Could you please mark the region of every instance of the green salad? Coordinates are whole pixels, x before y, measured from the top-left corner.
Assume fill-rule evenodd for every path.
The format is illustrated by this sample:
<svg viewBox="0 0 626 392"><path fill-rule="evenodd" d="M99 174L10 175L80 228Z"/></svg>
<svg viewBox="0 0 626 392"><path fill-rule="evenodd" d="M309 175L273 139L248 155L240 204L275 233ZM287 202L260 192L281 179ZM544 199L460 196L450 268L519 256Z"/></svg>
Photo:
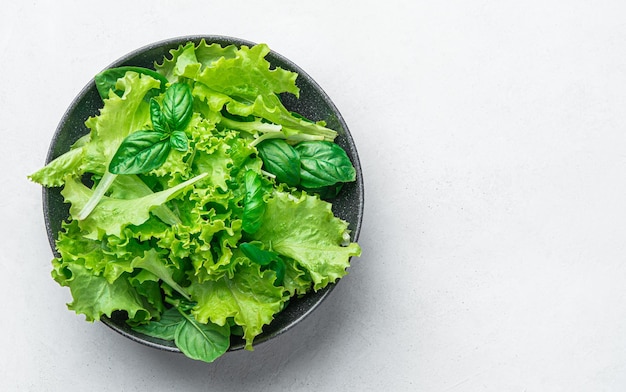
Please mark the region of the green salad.
<svg viewBox="0 0 626 392"><path fill-rule="evenodd" d="M242 336L246 349L252 350L253 341L293 297L320 290L345 275L351 257L362 253L358 243L351 242L347 223L333 215L330 202L346 182L355 181L356 171L345 151L334 140L337 132L285 108L279 94L299 94L294 72L272 67L265 58L269 52L267 45L242 46L207 44L204 40L197 44L190 42L175 49L152 69L137 67L111 68L95 76L95 83L104 103L98 114L85 121L90 132L72 145L71 149L28 177L44 187L62 187L61 194L70 207L70 216L63 224L55 245L59 256L53 259L52 278L62 286L69 287L73 299L68 308L92 321L123 311L131 328L143 334L171 341L189 358L211 362L228 350L232 335Z"/></svg>

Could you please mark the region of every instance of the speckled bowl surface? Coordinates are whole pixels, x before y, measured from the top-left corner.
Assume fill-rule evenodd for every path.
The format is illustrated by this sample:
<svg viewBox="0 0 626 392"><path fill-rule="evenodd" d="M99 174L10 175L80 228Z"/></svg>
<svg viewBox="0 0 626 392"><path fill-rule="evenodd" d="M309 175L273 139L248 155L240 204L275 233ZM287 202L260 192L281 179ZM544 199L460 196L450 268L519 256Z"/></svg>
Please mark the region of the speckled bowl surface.
<svg viewBox="0 0 626 392"><path fill-rule="evenodd" d="M339 132L336 142L346 150L355 167L357 174L356 182L346 184L337 198L333 200L333 210L337 216L348 222L353 242L358 239L363 215L364 199L363 178L356 147L347 126L337 108L317 83L304 71L291 61L272 50L266 58L272 65L299 73L297 84L301 90L299 99L286 94L280 98L288 109L299 113L315 121L324 120L329 127ZM92 78L73 101L62 118L53 137L46 160L47 163L67 151L76 140L89 132L84 123L91 116L96 116L103 104ZM253 42L225 36L184 36L157 42L135 50L119 59L107 67L134 66L153 68L155 61L160 63L165 56L170 57L169 51L191 41L197 43L204 39L208 43L230 44L252 46ZM254 341L255 345L268 340L288 330L308 315L328 296L336 285L332 284L323 289L300 298L293 298L288 305L263 331ZM48 238L54 254L58 256L54 244L63 221L69 217L69 205L65 204L58 188L43 188L43 208ZM101 319L107 326L131 340L156 348L174 352L180 352L173 342L158 339L135 332L127 326L122 315L113 313L112 317ZM240 337L232 337L230 351L241 349L244 345Z"/></svg>

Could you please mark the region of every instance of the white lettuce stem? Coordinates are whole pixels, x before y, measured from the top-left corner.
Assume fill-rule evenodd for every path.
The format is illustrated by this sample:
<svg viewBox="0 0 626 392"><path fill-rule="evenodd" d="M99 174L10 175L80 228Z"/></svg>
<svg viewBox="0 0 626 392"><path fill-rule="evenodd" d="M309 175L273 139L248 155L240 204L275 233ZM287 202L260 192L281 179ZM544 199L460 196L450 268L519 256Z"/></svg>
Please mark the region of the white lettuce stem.
<svg viewBox="0 0 626 392"><path fill-rule="evenodd" d="M286 137L282 132L278 131L279 132L272 132L266 133L255 139L248 146L253 147L265 140L272 139L278 139L276 138L282 139L286 139Z"/></svg>
<svg viewBox="0 0 626 392"><path fill-rule="evenodd" d="M83 220L87 218L95 208L111 186L117 177L117 175L111 173L107 170L96 187L92 196L88 201L83 208L75 218L78 220ZM165 223L173 226L181 223L180 219L170 208L165 205L160 205L153 210L154 215L155 215ZM145 196L154 192L138 177L136 177L136 184L141 187L145 194Z"/></svg>
<svg viewBox="0 0 626 392"><path fill-rule="evenodd" d="M251 121L238 121L230 119L226 117L222 117L220 124L228 128L243 131L250 133L257 132L263 133L272 132L279 132L282 127L276 124L263 122L259 120Z"/></svg>
<svg viewBox="0 0 626 392"><path fill-rule="evenodd" d="M83 220L88 217L108 190L114 181L117 175L111 173L107 170L96 187L93 194L83 208L75 218L75 219L79 220Z"/></svg>
<svg viewBox="0 0 626 392"><path fill-rule="evenodd" d="M172 226L182 223L179 217L166 205L162 204L155 208L152 212L155 216L162 220L165 223ZM133 175L134 179L136 182L137 186L141 188L145 195L153 193L152 189L143 181L140 177Z"/></svg>

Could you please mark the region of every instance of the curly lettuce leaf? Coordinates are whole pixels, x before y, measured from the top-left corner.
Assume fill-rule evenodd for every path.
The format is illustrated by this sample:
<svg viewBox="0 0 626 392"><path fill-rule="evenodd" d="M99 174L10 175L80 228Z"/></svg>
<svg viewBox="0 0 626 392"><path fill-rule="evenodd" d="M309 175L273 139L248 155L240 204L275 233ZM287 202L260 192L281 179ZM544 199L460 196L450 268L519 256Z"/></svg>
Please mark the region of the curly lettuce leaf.
<svg viewBox="0 0 626 392"><path fill-rule="evenodd" d="M140 268L150 272L167 284L188 300L190 300L190 297L186 290L175 281L173 277L173 272L169 266L163 261L163 255L158 252L154 249L150 249L144 253L143 257L138 257L133 260L131 266L134 268Z"/></svg>
<svg viewBox="0 0 626 392"><path fill-rule="evenodd" d="M84 150L84 146L74 148L56 158L45 166L34 173L28 176L30 180L46 187L55 187L63 185L67 176L75 176L80 175L81 171Z"/></svg>
<svg viewBox="0 0 626 392"><path fill-rule="evenodd" d="M84 220L79 221L79 225L85 233L85 237L93 239L100 239L104 234L120 236L123 228L129 225L139 225L147 221L150 217L150 211L182 193L198 181L205 177L205 174L201 174L172 188L135 199L116 199L105 197L101 200L96 209ZM83 185L77 178L67 182L62 192L65 199L71 203L70 214L75 215L79 213L90 199L94 191Z"/></svg>
<svg viewBox="0 0 626 392"><path fill-rule="evenodd" d="M299 96L299 89L295 82L298 74L278 67L272 69L270 63L264 58L271 51L266 44L259 44L252 47L242 46L233 58L222 58L205 67L196 75L191 75L196 80L204 84L211 89L238 99L253 101L257 96L275 94L286 92Z"/></svg>
<svg viewBox="0 0 626 392"><path fill-rule="evenodd" d="M134 287L138 294L142 296L155 310L152 316L157 318L164 313L165 307L161 291L161 285L159 277L146 270L141 270L137 273L133 273L128 279L130 284Z"/></svg>
<svg viewBox="0 0 626 392"><path fill-rule="evenodd" d="M263 43L251 47L243 46L237 50L235 46L222 47L216 44L208 45L203 41L195 47L192 42L180 47L176 50L171 51L172 58L164 61L161 65L156 64L159 72L176 81L184 78L195 81L193 93L204 101L212 111L219 113L224 106L232 114L243 116L252 115L274 123L282 131L276 131L276 127L269 128L295 140L302 138L308 140L315 139L334 140L336 132L319 123L308 121L294 115L283 106L278 97L280 93L290 93L298 97L300 90L296 83L297 73L273 66L265 58L270 52L269 47Z"/></svg>
<svg viewBox="0 0 626 392"><path fill-rule="evenodd" d="M67 267L71 272L71 277L67 282L73 298L72 302L68 304L68 308L79 314L84 314L87 321L99 320L104 315L108 317L116 310L127 311L129 319L136 321L146 320L150 319L152 310L125 278L120 278L111 283L104 277L95 274L79 264L71 263Z"/></svg>
<svg viewBox="0 0 626 392"><path fill-rule="evenodd" d="M175 49L170 50L171 58L164 58L163 63L155 63L155 68L160 74L165 76L172 83L177 82L182 75L193 75L199 71L202 67L210 66L216 61L222 58L234 58L238 49L235 45L222 46L216 43L208 44L203 38L197 46L192 41Z"/></svg>
<svg viewBox="0 0 626 392"><path fill-rule="evenodd" d="M122 142L129 134L141 129L146 129L150 123L149 104L142 98L153 88L159 88L161 82L149 76L128 71L122 78L118 79L116 86L117 90L123 91L123 95L120 97L111 91L108 99L104 99L104 105L98 116L91 117L84 123L90 130L90 140L85 146L84 163L84 170L93 173L105 173L108 164Z"/></svg>
<svg viewBox="0 0 626 392"><path fill-rule="evenodd" d="M299 89L295 82L298 74L278 67L273 68L265 58L270 51L269 47L265 44L260 44L249 47L244 45L238 49L233 45L222 47L218 44L207 45L205 41L201 41L196 47L192 42L182 46L175 50L170 51L171 59L167 59L161 64L156 65L157 71L165 76L171 81L177 81L183 77L201 82L213 90L235 98L253 101L258 95L275 94L286 92L299 96Z"/></svg>
<svg viewBox="0 0 626 392"><path fill-rule="evenodd" d="M142 253L146 247L134 242L128 242L121 248L116 246L115 242L105 238L101 240L95 240L83 237L77 222L73 221L63 225L64 230L60 234L55 246L61 257L55 269L53 276L58 283L65 285L67 276L71 275L67 269L69 264L78 264L103 277L111 284L126 272L132 272L131 262L132 258Z"/></svg>
<svg viewBox="0 0 626 392"><path fill-rule="evenodd" d="M275 191L272 198L268 200L263 222L259 230L251 236L276 252L291 258L307 271L312 280L314 290L318 290L346 275L350 257L360 255L361 249L357 243L344 244L349 238L348 223L334 216L330 203L321 200L317 197L303 193L298 197L291 194L279 191Z"/></svg>
<svg viewBox="0 0 626 392"><path fill-rule="evenodd" d="M235 323L243 328L246 349L251 350L254 338L262 332L263 326L271 322L275 314L282 310L285 302L288 298L281 287L274 286L275 275L274 271L268 270L262 272L259 265L248 262L239 266L236 272L232 278L224 277L215 281L208 281L201 283L193 282L188 289L198 304L191 310L194 316L201 324L210 321L218 325L226 325L228 318L233 317Z"/></svg>
<svg viewBox="0 0 626 392"><path fill-rule="evenodd" d="M204 101L213 110L220 110L224 108L231 114L243 117L251 116L263 119L279 126L279 130L267 133L276 137L275 133L283 134L279 137L290 139L295 141L300 140L319 140L334 141L337 135L337 132L325 126L320 122L313 122L294 115L284 106L277 95L273 94L259 95L248 101L247 100L241 101L225 94L214 90L202 83L197 83L194 87L193 94Z"/></svg>

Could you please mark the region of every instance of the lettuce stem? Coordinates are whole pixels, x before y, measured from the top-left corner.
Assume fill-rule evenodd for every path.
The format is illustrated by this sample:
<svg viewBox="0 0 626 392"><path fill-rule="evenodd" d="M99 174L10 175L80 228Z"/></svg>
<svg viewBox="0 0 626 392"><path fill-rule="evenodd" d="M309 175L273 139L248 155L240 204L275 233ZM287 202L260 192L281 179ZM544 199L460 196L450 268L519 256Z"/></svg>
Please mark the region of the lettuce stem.
<svg viewBox="0 0 626 392"><path fill-rule="evenodd" d="M111 173L107 170L96 187L93 194L83 208L75 218L75 219L79 220L83 220L89 216L93 210L97 205L108 190L114 181L117 175Z"/></svg>
<svg viewBox="0 0 626 392"><path fill-rule="evenodd" d="M286 139L286 137L282 132L278 131L279 132L274 132L266 133L260 136L254 140L248 145L251 147L253 147L257 145L265 140L272 139Z"/></svg>
<svg viewBox="0 0 626 392"><path fill-rule="evenodd" d="M271 123L263 122L259 120L249 121L238 121L225 117L221 117L220 124L227 128L252 133L256 132L265 133L280 132L282 127L279 125Z"/></svg>

